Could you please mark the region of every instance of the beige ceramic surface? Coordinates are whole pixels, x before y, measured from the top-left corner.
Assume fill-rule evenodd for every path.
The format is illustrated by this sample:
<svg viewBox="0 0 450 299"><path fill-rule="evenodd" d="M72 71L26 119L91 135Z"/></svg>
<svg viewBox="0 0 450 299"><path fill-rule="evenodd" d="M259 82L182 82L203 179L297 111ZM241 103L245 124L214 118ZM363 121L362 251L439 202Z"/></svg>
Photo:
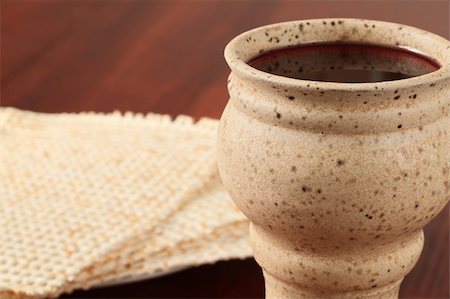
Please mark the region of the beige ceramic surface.
<svg viewBox="0 0 450 299"><path fill-rule="evenodd" d="M263 269L266 281L266 298L396 298L401 280L414 266L420 255L424 240L422 228L443 208L450 196L450 42L426 31L403 25L368 20L346 19L321 19L289 22L271 25L245 32L231 41L225 49L225 57L232 71L228 83L230 100L220 121L218 143L218 163L224 185L238 206L252 222L251 237L255 258ZM298 80L266 73L250 67L246 62L263 52L296 44L339 40L382 44L414 49L435 59L442 67L437 71L409 79L371 83L339 83Z"/></svg>

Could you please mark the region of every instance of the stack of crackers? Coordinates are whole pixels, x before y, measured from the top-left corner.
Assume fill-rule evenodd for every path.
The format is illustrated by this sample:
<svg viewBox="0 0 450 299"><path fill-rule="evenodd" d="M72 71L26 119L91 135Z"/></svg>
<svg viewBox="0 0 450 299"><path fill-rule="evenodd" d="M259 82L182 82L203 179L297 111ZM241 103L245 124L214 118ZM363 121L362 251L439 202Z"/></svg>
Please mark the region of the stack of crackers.
<svg viewBox="0 0 450 299"><path fill-rule="evenodd" d="M45 114L21 111L13 108L0 108L0 298L53 298L76 289L85 289L95 286L221 260L249 257L252 253L248 244L248 222L231 201L220 182L216 166L215 151L217 120L202 119L196 123L189 117L181 116L173 120L168 116L152 114L144 115L127 113L99 114L90 113L72 114Z"/></svg>

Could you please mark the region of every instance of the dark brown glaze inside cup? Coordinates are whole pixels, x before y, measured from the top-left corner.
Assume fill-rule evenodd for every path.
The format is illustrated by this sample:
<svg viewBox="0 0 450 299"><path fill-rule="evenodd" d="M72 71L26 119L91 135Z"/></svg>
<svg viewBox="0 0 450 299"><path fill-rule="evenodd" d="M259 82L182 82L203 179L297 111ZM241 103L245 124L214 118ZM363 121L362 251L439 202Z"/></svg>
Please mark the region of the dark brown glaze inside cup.
<svg viewBox="0 0 450 299"><path fill-rule="evenodd" d="M262 54L250 60L248 64L256 69L273 74L297 79L349 83L359 83L389 81L409 78L426 74L437 70L441 67L437 62L430 58L421 54L398 47L391 47L380 45L357 43L334 42L332 43L315 43L279 49Z"/></svg>

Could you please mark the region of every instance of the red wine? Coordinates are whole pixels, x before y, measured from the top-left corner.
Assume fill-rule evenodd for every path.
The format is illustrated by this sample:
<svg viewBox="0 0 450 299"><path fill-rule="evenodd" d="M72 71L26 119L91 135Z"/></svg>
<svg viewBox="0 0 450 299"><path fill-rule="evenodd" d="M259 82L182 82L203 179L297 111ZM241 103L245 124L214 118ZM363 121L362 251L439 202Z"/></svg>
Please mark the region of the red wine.
<svg viewBox="0 0 450 299"><path fill-rule="evenodd" d="M398 47L392 47L370 44L354 43L335 42L331 43L317 43L279 49L262 54L249 61L249 65L259 70L273 74L297 79L323 81L355 83L374 82L396 80L409 78L429 73L439 69L440 65L429 57Z"/></svg>

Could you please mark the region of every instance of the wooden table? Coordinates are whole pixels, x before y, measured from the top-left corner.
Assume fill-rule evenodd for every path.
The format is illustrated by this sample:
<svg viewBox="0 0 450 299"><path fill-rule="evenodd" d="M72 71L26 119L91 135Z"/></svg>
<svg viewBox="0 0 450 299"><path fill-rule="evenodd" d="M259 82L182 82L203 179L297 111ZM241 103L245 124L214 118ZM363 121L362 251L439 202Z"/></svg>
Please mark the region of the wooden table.
<svg viewBox="0 0 450 299"><path fill-rule="evenodd" d="M73 112L90 110L99 112L122 111L167 113L171 115L186 114L196 117L206 116L219 118L227 100L226 81L229 70L222 57L224 45L233 37L246 30L265 24L287 20L337 16L379 19L414 25L447 37L449 33L449 1L266 1L107 1L96 0L50 1L3 1L1 3L1 105L43 112ZM120 286L76 292L61 298L107 298L180 297L262 297L264 292L261 271L252 259L241 261L221 262L215 265L204 266L156 279ZM427 226L425 247L420 261L402 285L401 296L407 298L449 298L449 211L448 207Z"/></svg>

